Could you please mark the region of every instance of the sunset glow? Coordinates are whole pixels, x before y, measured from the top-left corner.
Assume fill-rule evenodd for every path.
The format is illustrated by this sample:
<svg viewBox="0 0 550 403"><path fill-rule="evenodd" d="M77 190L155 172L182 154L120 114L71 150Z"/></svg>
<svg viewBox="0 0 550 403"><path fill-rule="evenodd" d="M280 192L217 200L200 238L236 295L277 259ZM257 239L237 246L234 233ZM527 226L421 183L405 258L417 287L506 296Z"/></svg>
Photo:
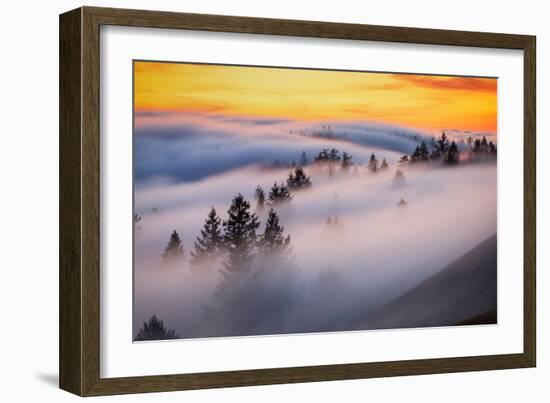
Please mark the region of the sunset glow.
<svg viewBox="0 0 550 403"><path fill-rule="evenodd" d="M148 62L139 62L134 64L135 104L136 111L166 111L212 113L234 116L263 117L302 120L370 120L406 126L432 131L451 129L496 133L497 121L497 79L440 76L271 68Z"/></svg>

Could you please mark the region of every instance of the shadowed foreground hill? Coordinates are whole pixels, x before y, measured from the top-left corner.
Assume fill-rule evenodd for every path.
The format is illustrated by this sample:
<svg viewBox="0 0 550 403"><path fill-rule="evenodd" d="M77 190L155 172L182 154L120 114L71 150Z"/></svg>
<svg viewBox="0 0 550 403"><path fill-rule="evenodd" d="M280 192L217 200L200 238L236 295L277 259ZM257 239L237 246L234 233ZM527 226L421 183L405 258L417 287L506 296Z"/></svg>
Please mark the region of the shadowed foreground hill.
<svg viewBox="0 0 550 403"><path fill-rule="evenodd" d="M359 329L379 329L441 326L496 323L497 297L497 238L495 234L443 269L382 308L366 319L354 323L353 327Z"/></svg>

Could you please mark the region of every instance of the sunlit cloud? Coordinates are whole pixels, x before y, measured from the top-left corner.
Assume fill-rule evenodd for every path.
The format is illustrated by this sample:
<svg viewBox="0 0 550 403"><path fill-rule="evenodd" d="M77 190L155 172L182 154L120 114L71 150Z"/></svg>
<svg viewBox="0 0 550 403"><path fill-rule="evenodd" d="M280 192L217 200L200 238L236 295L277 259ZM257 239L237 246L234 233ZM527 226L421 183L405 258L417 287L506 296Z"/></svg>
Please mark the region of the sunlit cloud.
<svg viewBox="0 0 550 403"><path fill-rule="evenodd" d="M273 68L149 62L135 62L135 107L138 112L157 111L193 112L294 120L370 120L428 130L439 130L445 127L454 127L464 130L496 132L497 94L497 80L490 78L430 76L422 75Z"/></svg>

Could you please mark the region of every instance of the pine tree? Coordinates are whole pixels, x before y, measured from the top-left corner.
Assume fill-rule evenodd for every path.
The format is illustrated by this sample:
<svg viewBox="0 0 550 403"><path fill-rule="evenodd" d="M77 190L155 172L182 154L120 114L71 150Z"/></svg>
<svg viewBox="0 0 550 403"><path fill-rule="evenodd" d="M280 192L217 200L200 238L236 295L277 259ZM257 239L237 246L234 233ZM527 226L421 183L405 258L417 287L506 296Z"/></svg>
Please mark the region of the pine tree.
<svg viewBox="0 0 550 403"><path fill-rule="evenodd" d="M329 151L328 149L322 149L315 158L315 162L326 162L330 160Z"/></svg>
<svg viewBox="0 0 550 403"><path fill-rule="evenodd" d="M250 273L254 248L257 240L256 231L260 224L256 215L250 211L250 203L244 199L241 193L233 198L232 203L228 211L228 219L223 222L224 233L223 240L228 253L227 261L224 264L225 269L224 273Z"/></svg>
<svg viewBox="0 0 550 403"><path fill-rule="evenodd" d="M410 159L410 163L415 163L419 161L420 155L420 150L419 146L417 146L414 151L411 155Z"/></svg>
<svg viewBox="0 0 550 403"><path fill-rule="evenodd" d="M473 144L474 144L473 148L472 149L471 148L472 152L477 153L482 151L481 148L481 141L479 139L475 139Z"/></svg>
<svg viewBox="0 0 550 403"><path fill-rule="evenodd" d="M394 184L397 185L404 183L405 179L403 172L399 169L397 169L394 176L393 181Z"/></svg>
<svg viewBox="0 0 550 403"><path fill-rule="evenodd" d="M429 161L430 154L427 147L426 143L422 140L421 146L417 146L415 150L411 156L410 161L411 163L420 162L424 162Z"/></svg>
<svg viewBox="0 0 550 403"><path fill-rule="evenodd" d="M306 189L311 187L311 182L310 178L305 173L302 167L295 167L294 173L290 172L287 181L287 185L289 189L295 190Z"/></svg>
<svg viewBox="0 0 550 403"><path fill-rule="evenodd" d="M258 291L255 286L255 279L256 275L253 265L255 248L258 241L256 231L260 224L256 215L252 213L250 203L239 193L233 199L228 211L228 219L222 222L224 230L224 243L227 253L222 270L220 270L221 278L214 294L214 305L205 307L209 319L231 334L238 331L242 331L242 327L249 321L249 316L253 310L249 303L255 299Z"/></svg>
<svg viewBox="0 0 550 403"><path fill-rule="evenodd" d="M333 148L332 148L329 153L329 159L332 161L339 161L341 158L337 149Z"/></svg>
<svg viewBox="0 0 550 403"><path fill-rule="evenodd" d="M449 141L447 136L443 130L441 137L437 140L436 148L437 150L440 155L444 155L447 151L449 147Z"/></svg>
<svg viewBox="0 0 550 403"><path fill-rule="evenodd" d="M420 161L424 162L429 160L429 152L426 144L423 140L422 142L419 149L419 153Z"/></svg>
<svg viewBox="0 0 550 403"><path fill-rule="evenodd" d="M448 164L455 164L459 162L459 155L458 148L455 142L453 141L449 147L445 156L445 162Z"/></svg>
<svg viewBox="0 0 550 403"><path fill-rule="evenodd" d="M284 236L284 227L279 224L279 218L276 212L271 208L268 213L268 217L266 222L266 226L264 232L260 237L258 243L258 248L261 256L271 256L275 255L282 256L287 256L290 252L290 241L291 243L290 235Z"/></svg>
<svg viewBox="0 0 550 403"><path fill-rule="evenodd" d="M405 165L409 163L409 157L408 155L404 155L399 159L398 164L401 165Z"/></svg>
<svg viewBox="0 0 550 403"><path fill-rule="evenodd" d="M269 204L274 205L288 202L292 200L292 197L289 191L287 186L285 186L283 182L279 186L276 181L272 187L271 186L270 192L268 198Z"/></svg>
<svg viewBox="0 0 550 403"><path fill-rule="evenodd" d="M197 267L204 263L213 263L219 256L223 247L223 235L221 229L221 220L218 216L214 207L212 207L205 221L203 228L200 232L201 234L194 243L194 251L190 251L191 257L191 266L196 268Z"/></svg>
<svg viewBox="0 0 550 403"><path fill-rule="evenodd" d="M184 255L183 246L182 242L176 230L174 230L171 235L170 239L164 251L161 256L161 262L164 264L168 264L174 262L178 260L183 259Z"/></svg>
<svg viewBox="0 0 550 403"><path fill-rule="evenodd" d="M384 157L380 166L379 170L382 170L380 171L387 169L389 166L385 158Z"/></svg>
<svg viewBox="0 0 550 403"><path fill-rule="evenodd" d="M348 170L353 164L352 160L352 156L346 152L343 152L342 156L342 160L341 167L343 170Z"/></svg>
<svg viewBox="0 0 550 403"><path fill-rule="evenodd" d="M142 227L139 223L141 222L142 218L142 217L137 214L134 214L133 217L134 230L137 232L141 231Z"/></svg>
<svg viewBox="0 0 550 403"><path fill-rule="evenodd" d="M154 314L148 322L144 322L142 328L138 332L135 338L135 341L161 340L174 339L178 339L179 337L174 330L170 329L166 329L163 321L158 319Z"/></svg>
<svg viewBox="0 0 550 403"><path fill-rule="evenodd" d="M265 204L265 193L263 189L260 185L258 185L255 190L255 197L254 195L256 202L256 210L260 212L264 210Z"/></svg>
<svg viewBox="0 0 550 403"><path fill-rule="evenodd" d="M368 163L367 167L370 172L375 173L378 171L378 161L374 153L372 153Z"/></svg>
<svg viewBox="0 0 550 403"><path fill-rule="evenodd" d="M488 150L488 144L487 140L485 136L483 136L481 142L481 151L483 152L487 152Z"/></svg>

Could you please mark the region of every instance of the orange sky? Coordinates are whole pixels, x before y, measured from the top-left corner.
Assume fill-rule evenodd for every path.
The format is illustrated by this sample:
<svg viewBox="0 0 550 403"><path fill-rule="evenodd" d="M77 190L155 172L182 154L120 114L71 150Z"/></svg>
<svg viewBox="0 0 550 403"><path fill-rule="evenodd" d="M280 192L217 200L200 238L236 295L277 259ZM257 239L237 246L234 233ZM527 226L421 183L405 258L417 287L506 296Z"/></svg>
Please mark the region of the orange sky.
<svg viewBox="0 0 550 403"><path fill-rule="evenodd" d="M497 79L375 73L227 66L149 62L135 62L135 110L140 111L181 111L212 112L228 115L283 118L302 120L366 119L430 130L451 129L496 132L497 118Z"/></svg>

